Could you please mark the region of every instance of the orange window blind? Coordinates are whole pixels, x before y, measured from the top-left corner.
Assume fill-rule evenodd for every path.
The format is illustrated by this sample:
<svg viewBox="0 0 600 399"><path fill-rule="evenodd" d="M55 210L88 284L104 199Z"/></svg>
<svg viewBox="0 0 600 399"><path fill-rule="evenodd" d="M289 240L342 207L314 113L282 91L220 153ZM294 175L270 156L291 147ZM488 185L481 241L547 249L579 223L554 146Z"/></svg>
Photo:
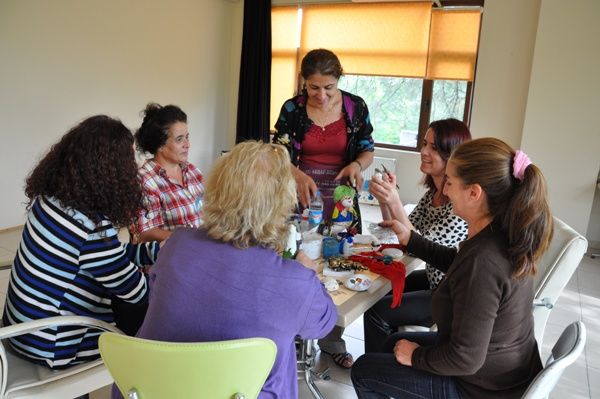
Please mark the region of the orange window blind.
<svg viewBox="0 0 600 399"><path fill-rule="evenodd" d="M409 2L405 3L332 4L272 7L272 64L271 87L271 121L273 127L282 103L292 96L297 86L300 61L307 52L316 48L326 48L334 52L339 57L345 73L350 74L406 77L473 81L477 54L481 13L480 9L432 9L432 2Z"/></svg>
<svg viewBox="0 0 600 399"><path fill-rule="evenodd" d="M473 81L477 54L481 12L477 10L433 10L431 18L431 31L429 43L428 60L426 79L451 79Z"/></svg>
<svg viewBox="0 0 600 399"><path fill-rule="evenodd" d="M426 72L431 5L430 1L399 4L390 3L370 4L308 5L303 7L302 31L299 56L301 58L310 50L316 48L326 48L332 50L339 58L346 73L355 74L423 77Z"/></svg>

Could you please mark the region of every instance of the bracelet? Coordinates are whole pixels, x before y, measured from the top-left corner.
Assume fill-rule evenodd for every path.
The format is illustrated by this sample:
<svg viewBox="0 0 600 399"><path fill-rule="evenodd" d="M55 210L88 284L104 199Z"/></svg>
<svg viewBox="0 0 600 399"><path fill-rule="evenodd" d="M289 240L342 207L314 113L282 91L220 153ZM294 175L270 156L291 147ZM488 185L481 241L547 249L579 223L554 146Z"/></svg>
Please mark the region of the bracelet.
<svg viewBox="0 0 600 399"><path fill-rule="evenodd" d="M360 172L364 171L362 164L357 160L353 160L355 161L351 161L357 163L359 165L360 171Z"/></svg>

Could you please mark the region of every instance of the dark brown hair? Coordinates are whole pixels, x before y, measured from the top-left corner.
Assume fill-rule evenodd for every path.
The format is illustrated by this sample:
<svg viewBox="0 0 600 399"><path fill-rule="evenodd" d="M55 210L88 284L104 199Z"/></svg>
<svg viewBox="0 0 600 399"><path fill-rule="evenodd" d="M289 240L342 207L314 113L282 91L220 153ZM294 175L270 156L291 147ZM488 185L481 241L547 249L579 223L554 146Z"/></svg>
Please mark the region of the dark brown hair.
<svg viewBox="0 0 600 399"><path fill-rule="evenodd" d="M324 75L329 75L339 79L343 74L343 69L337 56L332 51L324 49L316 49L308 52L303 58L301 64L301 75L305 80L317 73Z"/></svg>
<svg viewBox="0 0 600 399"><path fill-rule="evenodd" d="M452 118L451 118L431 122L429 128L433 130L434 134L434 143L441 158L446 162L447 162L455 148L463 142L471 140L471 134L469 128L462 121ZM429 175L425 175L423 184L435 193L436 189L433 178Z"/></svg>
<svg viewBox="0 0 600 399"><path fill-rule="evenodd" d="M27 205L29 209L36 196L54 197L65 207L76 209L97 223L104 217L108 218L115 226L120 227L128 225L141 203L142 193L138 180L133 145L134 141L130 130L119 121L104 115L97 115L86 119L70 130L53 146L27 177L25 191L28 200Z"/></svg>
<svg viewBox="0 0 600 399"><path fill-rule="evenodd" d="M535 262L547 248L552 235L553 220L548 203L545 179L537 166L531 164L526 168L522 182L513 177L514 150L501 140L494 138L481 138L462 144L453 152L450 161L455 168L458 176L464 184L479 184L486 193L489 211L496 225L500 226L508 235L508 251L515 265L514 276L518 278L535 274L537 270Z"/></svg>
<svg viewBox="0 0 600 399"><path fill-rule="evenodd" d="M147 152L155 155L158 149L164 145L168 138L168 132L170 128L174 123L179 122L187 123L187 115L178 106L172 105L168 105L162 106L155 103L149 103L143 111L144 116L142 124L135 134L136 141L138 149L143 152Z"/></svg>

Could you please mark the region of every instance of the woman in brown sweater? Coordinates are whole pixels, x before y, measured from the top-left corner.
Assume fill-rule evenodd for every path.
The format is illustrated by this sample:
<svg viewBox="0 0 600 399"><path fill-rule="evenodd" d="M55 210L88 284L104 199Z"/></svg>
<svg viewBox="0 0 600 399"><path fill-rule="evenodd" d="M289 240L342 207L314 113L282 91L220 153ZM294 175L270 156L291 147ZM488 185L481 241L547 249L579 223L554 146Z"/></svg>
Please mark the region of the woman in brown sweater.
<svg viewBox="0 0 600 399"><path fill-rule="evenodd" d="M396 221L387 222L407 249L429 263L437 265L446 272L446 277L434 292L432 300L432 316L438 327L438 333L394 334L387 344L393 353L370 353L358 359L352 370L352 378L358 398L433 398L519 398L542 367L533 331L532 303L533 297L533 276L536 271L535 262L548 246L552 230L552 218L546 198L545 182L539 169L520 151L514 151L499 139L485 138L463 144L455 150L447 165L447 180L444 191L453 203L455 213L468 222L468 238L457 250L441 246L425 239Z"/></svg>

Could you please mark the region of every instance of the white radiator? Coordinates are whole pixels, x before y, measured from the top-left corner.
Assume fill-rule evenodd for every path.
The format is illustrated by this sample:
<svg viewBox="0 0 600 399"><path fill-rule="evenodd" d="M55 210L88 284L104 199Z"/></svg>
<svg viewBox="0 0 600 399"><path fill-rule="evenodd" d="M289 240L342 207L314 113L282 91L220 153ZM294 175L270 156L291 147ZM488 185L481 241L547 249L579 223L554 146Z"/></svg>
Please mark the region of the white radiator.
<svg viewBox="0 0 600 399"><path fill-rule="evenodd" d="M365 170L363 172L364 183L362 189L359 194L359 202L367 204L378 204L377 199L372 196L368 191L368 185L370 180L375 173L375 167L383 172L384 169L382 165L390 172L396 174L396 158L389 158L379 157L375 156L373 161L371 165Z"/></svg>

